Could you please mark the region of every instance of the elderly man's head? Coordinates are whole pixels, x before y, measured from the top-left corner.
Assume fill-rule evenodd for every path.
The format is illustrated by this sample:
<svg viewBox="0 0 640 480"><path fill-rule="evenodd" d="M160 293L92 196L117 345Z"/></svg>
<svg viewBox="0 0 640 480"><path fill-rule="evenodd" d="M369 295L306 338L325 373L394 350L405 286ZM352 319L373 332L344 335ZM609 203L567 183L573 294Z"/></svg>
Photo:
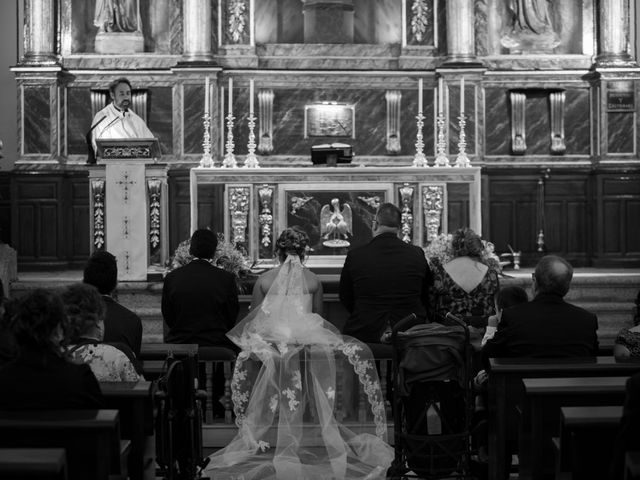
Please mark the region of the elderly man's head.
<svg viewBox="0 0 640 480"><path fill-rule="evenodd" d="M534 289L536 294L541 293L549 293L561 296L565 296L569 290L573 274L573 268L570 263L558 256L549 255L542 258L537 264L534 275Z"/></svg>

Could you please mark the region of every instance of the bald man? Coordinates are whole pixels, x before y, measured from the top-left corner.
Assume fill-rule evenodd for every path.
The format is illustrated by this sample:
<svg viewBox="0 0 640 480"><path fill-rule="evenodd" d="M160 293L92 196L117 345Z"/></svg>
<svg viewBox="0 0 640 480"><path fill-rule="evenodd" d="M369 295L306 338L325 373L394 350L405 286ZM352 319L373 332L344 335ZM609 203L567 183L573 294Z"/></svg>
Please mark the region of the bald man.
<svg viewBox="0 0 640 480"><path fill-rule="evenodd" d="M502 318L494 338L488 341L483 349L484 360L494 357L577 357L596 356L598 347L597 334L597 316L581 308L566 302L563 298L569 290L574 270L568 261L556 256L545 256L539 262L533 275L533 286L534 300L505 309L502 313Z"/></svg>

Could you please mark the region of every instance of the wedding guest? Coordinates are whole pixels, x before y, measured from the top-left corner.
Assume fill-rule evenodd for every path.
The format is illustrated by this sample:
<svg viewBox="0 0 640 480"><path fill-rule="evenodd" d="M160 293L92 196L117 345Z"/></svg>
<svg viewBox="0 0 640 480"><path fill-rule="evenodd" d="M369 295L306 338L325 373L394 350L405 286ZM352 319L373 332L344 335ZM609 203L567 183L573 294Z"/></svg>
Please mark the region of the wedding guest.
<svg viewBox="0 0 640 480"><path fill-rule="evenodd" d="M106 313L104 321L104 331L103 342L114 345L130 356L128 350L121 348L123 344L138 358L140 353L142 338L142 323L140 317L135 313L122 305L115 300L114 296L117 285L117 277L118 273L116 257L107 251L97 251L90 257L85 265L83 275L83 283L95 286L102 296L106 306Z"/></svg>
<svg viewBox="0 0 640 480"><path fill-rule="evenodd" d="M169 329L165 339L169 343L193 343L203 346L221 346L235 348L225 334L235 325L239 309L238 292L234 275L211 264L217 247L217 238L214 232L206 229L199 229L192 234L189 253L194 257L191 262L168 273L164 280L161 304L162 315Z"/></svg>
<svg viewBox="0 0 640 480"><path fill-rule="evenodd" d="M340 278L339 291L340 300L349 313L343 332L364 342L379 343L382 335L387 328L413 312L421 322L426 322L427 315L428 288L432 281L432 276L423 251L419 247L405 243L398 237L401 227L401 211L392 203L383 203L378 209L372 223L373 239L367 244L351 250L347 254Z"/></svg>
<svg viewBox="0 0 640 480"><path fill-rule="evenodd" d="M433 285L430 290L430 305L433 309L433 320L441 321L450 313L463 319L470 327L472 341L479 342L482 337L482 329L487 326L488 318L495 313L495 302L494 297L499 289L498 271L484 254L485 247L479 235L469 228L462 228L453 233L451 244L453 258L443 263L437 258L431 260L431 265L434 277Z"/></svg>
<svg viewBox="0 0 640 480"><path fill-rule="evenodd" d="M16 357L0 369L0 409L8 410L25 409L62 409L103 408L104 402L99 385L89 366L82 364L74 364L66 358L61 344L67 320L63 302L58 294L42 289L35 289L14 302L10 309L10 325L19 351Z"/></svg>
<svg viewBox="0 0 640 480"><path fill-rule="evenodd" d="M125 354L114 346L103 343L104 319L106 308L102 297L96 288L87 284L78 283L67 287L62 293L62 297L69 322L67 337L68 349L67 353L74 361L89 365L94 374L99 381L137 381L143 378L137 373L133 364Z"/></svg>
<svg viewBox="0 0 640 480"><path fill-rule="evenodd" d="M523 288L516 286L508 286L500 289L495 296L495 308L496 314L489 317L487 326L481 345L484 346L489 339L493 338L500 322L503 310L512 306L528 302L528 297L527 293Z"/></svg>
<svg viewBox="0 0 640 480"><path fill-rule="evenodd" d="M614 355L617 360L625 360L637 358L640 358L640 290L635 300L634 316L633 319L633 327L626 327L620 330L614 342Z"/></svg>
<svg viewBox="0 0 640 480"><path fill-rule="evenodd" d="M570 263L560 257L550 255L542 258L538 263L532 276L534 299L530 302L514 306L503 311L501 321L494 338L488 340L483 348L483 355L486 363L487 359L493 357L552 357L595 356L598 349L597 330L598 326L596 315L566 302L563 297L568 293L573 275L573 269Z"/></svg>

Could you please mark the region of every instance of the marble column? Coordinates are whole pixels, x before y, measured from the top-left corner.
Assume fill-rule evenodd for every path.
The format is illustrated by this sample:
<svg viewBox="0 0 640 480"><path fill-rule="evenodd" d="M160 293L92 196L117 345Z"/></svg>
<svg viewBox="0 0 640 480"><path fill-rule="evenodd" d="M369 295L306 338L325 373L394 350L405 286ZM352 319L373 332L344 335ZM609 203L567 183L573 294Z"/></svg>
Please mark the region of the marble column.
<svg viewBox="0 0 640 480"><path fill-rule="evenodd" d="M477 63L475 53L474 0L448 0L446 4L447 55L447 59L446 63L460 63L464 64Z"/></svg>
<svg viewBox="0 0 640 480"><path fill-rule="evenodd" d="M272 152L274 148L273 143L273 110L274 92L270 89L260 89L258 93L258 100L259 104L258 117L259 133L258 138L259 142L258 147L258 151L262 154L268 154Z"/></svg>
<svg viewBox="0 0 640 480"><path fill-rule="evenodd" d="M599 7L600 25L598 47L598 55L595 63L600 66L617 65L624 65L634 63L628 51L629 37L629 0L608 0L599 2Z"/></svg>
<svg viewBox="0 0 640 480"><path fill-rule="evenodd" d="M396 154L401 151L400 132L400 124L401 114L400 107L402 95L399 90L390 90L386 92L385 96L387 103L387 143L386 148L388 153Z"/></svg>
<svg viewBox="0 0 640 480"><path fill-rule="evenodd" d="M26 28L24 33L25 37L25 51L23 62L30 64L44 64L49 65L58 63L58 59L55 51L55 19L57 18L54 0L27 0L25 3Z"/></svg>
<svg viewBox="0 0 640 480"><path fill-rule="evenodd" d="M212 2L199 0L183 0L183 9L184 7L183 22L184 35L183 48L182 63L213 63L214 59L213 57L211 36L212 28Z"/></svg>

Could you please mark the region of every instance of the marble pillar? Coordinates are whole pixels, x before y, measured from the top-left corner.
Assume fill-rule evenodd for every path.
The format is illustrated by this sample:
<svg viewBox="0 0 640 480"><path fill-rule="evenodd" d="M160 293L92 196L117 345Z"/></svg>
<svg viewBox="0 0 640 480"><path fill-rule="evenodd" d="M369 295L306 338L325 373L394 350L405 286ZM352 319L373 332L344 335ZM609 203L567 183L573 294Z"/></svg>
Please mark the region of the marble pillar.
<svg viewBox="0 0 640 480"><path fill-rule="evenodd" d="M49 65L59 63L55 51L55 19L57 18L54 0L27 0L25 3L26 28L24 33L25 37L25 53L23 59L23 63L32 64L40 64Z"/></svg>
<svg viewBox="0 0 640 480"><path fill-rule="evenodd" d="M629 37L629 0L609 0L599 2L600 16L600 23L601 27L599 31L598 54L596 61L597 66L606 66L627 65L634 62L628 51Z"/></svg>
<svg viewBox="0 0 640 480"><path fill-rule="evenodd" d="M445 63L460 63L464 64L477 63L475 53L474 0L450 0L446 2L447 61Z"/></svg>
<svg viewBox="0 0 640 480"><path fill-rule="evenodd" d="M181 63L213 63L212 43L211 39L212 23L212 2L199 0L183 0L184 13L183 18L184 39L183 44L183 53Z"/></svg>
<svg viewBox="0 0 640 480"><path fill-rule="evenodd" d="M273 141L273 110L274 92L270 89L260 89L258 92L258 103L259 101L258 118L259 131L258 140L258 151L262 154L268 154L272 152L274 148Z"/></svg>

